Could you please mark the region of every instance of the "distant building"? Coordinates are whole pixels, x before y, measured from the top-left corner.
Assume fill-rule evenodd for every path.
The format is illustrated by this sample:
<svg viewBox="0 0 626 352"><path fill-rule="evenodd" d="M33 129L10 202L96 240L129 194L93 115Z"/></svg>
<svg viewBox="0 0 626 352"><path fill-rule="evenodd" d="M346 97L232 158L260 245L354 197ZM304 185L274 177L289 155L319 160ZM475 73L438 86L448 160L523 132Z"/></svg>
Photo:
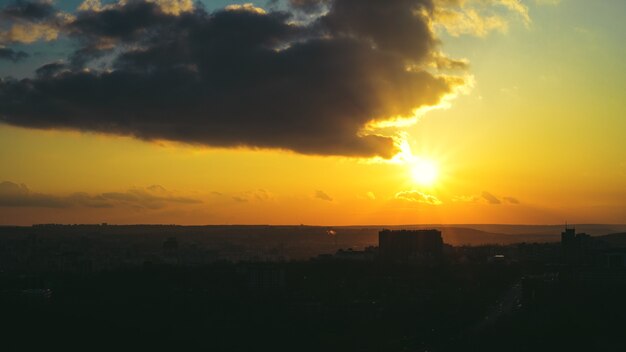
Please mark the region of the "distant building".
<svg viewBox="0 0 626 352"><path fill-rule="evenodd" d="M566 228L564 232L561 233L561 246L563 262L572 265L587 265L592 264L596 248L598 244L590 235L583 233L576 233L575 228Z"/></svg>
<svg viewBox="0 0 626 352"><path fill-rule="evenodd" d="M379 232L379 256L383 261L404 262L415 262L430 261L442 258L443 248L443 239L439 230L432 229L430 230L384 230Z"/></svg>

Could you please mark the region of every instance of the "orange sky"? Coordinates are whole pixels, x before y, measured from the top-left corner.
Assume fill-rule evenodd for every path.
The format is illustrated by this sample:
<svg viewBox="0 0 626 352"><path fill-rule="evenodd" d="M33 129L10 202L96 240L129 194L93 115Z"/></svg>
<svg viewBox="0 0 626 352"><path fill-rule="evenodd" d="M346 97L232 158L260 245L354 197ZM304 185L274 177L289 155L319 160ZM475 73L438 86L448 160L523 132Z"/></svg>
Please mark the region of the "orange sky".
<svg viewBox="0 0 626 352"><path fill-rule="evenodd" d="M446 99L409 120L375 132L391 134L402 152L391 159L334 155L317 155L286 148L229 148L162 140L143 141L129 137L93 132L78 132L67 128L37 129L0 124L0 224L69 223L286 224L348 225L353 224L483 223L626 223L626 144L622 141L626 125L626 96L623 37L626 27L619 15L626 10L622 1L607 1L600 4L577 0L553 1L494 1L494 12L483 12L487 22L468 22L469 8L455 8L457 19L433 24L443 52L470 65L452 74L464 80ZM33 60L20 64L0 60L0 74L7 77L16 67L25 71ZM20 49L35 45L51 50L43 38L31 44L21 43ZM510 3L522 4L522 8L506 5ZM216 10L217 5L209 5L208 10Z"/></svg>

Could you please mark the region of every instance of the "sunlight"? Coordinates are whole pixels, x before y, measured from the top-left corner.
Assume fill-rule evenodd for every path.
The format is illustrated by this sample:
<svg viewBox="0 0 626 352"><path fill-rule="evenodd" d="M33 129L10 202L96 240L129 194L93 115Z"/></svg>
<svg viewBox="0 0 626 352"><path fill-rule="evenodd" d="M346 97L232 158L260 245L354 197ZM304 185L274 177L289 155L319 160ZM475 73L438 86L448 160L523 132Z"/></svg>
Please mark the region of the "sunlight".
<svg viewBox="0 0 626 352"><path fill-rule="evenodd" d="M417 183L424 186L431 186L436 182L438 174L438 170L437 166L433 161L425 159L417 158L417 159L411 168L411 175L413 180Z"/></svg>
<svg viewBox="0 0 626 352"><path fill-rule="evenodd" d="M433 186L437 181L439 177L439 164L433 159L414 155L408 142L405 135L401 137L398 146L400 152L390 160L393 163L404 165L408 167L410 176L412 181L413 182L422 186Z"/></svg>

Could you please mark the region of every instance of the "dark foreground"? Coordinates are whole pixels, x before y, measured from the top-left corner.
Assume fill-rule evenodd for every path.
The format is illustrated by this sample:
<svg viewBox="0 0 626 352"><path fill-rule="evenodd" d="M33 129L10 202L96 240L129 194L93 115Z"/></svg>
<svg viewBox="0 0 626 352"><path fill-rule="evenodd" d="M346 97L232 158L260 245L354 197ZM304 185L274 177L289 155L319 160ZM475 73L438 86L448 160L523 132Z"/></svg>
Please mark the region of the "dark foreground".
<svg viewBox="0 0 626 352"><path fill-rule="evenodd" d="M322 261L304 261L287 263L215 263L194 268L147 264L142 267L95 273L1 274L2 346L4 351L45 349L78 350L139 350L160 349L222 351L620 351L625 350L626 288L620 272L582 275L566 271L546 273L545 268L506 263L441 264L424 266L386 265L376 262Z"/></svg>

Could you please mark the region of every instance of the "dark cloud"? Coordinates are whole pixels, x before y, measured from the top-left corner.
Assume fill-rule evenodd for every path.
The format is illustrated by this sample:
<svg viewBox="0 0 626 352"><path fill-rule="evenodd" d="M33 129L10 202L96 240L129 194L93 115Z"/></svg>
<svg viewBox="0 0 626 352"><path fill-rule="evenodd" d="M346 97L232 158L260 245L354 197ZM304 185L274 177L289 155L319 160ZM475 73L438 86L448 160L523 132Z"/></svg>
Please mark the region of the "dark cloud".
<svg viewBox="0 0 626 352"><path fill-rule="evenodd" d="M53 16L56 14L56 10L50 1L41 0L37 1L15 0L0 10L0 18L9 19L16 19L32 21L39 21L44 20Z"/></svg>
<svg viewBox="0 0 626 352"><path fill-rule="evenodd" d="M0 60L10 60L8 61L18 62L23 60L29 57L29 55L25 52L12 50L14 49L0 47Z"/></svg>
<svg viewBox="0 0 626 352"><path fill-rule="evenodd" d="M43 0L37 1L29 1L17 0L0 7L0 45L7 45L17 43L30 44L41 40L48 41L57 40L65 25L73 20L71 15L62 12L54 7L52 1Z"/></svg>
<svg viewBox="0 0 626 352"><path fill-rule="evenodd" d="M54 196L37 193L31 191L24 185L5 181L0 183L0 206L5 207L35 207L58 208L68 207L68 202L63 199Z"/></svg>
<svg viewBox="0 0 626 352"><path fill-rule="evenodd" d="M69 35L81 42L81 47L70 56L70 61L77 69L90 61L101 57L111 52L115 47L115 43L133 43L144 40L157 32L162 32L163 28L176 21L177 17L164 13L158 4L139 1L132 1L123 6L112 6L99 11L82 11L78 13L76 19L68 24L65 28Z"/></svg>
<svg viewBox="0 0 626 352"><path fill-rule="evenodd" d="M422 15L422 11L431 12L433 5L430 0L394 0L390 1L370 0L336 0L332 3L330 12L319 20L331 35L342 35L369 41L380 50L399 55L407 61L420 61L429 56L435 45L436 41L429 27L428 20Z"/></svg>
<svg viewBox="0 0 626 352"><path fill-rule="evenodd" d="M320 190L317 190L315 193L315 198L326 201L333 201L333 198L331 197L326 193Z"/></svg>
<svg viewBox="0 0 626 352"><path fill-rule="evenodd" d="M218 147L276 148L311 154L391 158L398 150L394 138L364 131L369 123L399 116L412 116L415 109L438 104L444 95L452 93L461 80L436 75L416 65L432 57L437 44L425 15L433 6L428 0L324 0L328 13L309 24L295 24L290 13L277 11L265 13L248 6L208 13L201 8L175 16L164 12L157 4L135 1L98 11L80 11L64 30L81 45L70 57L70 65L54 64L40 68L34 79L0 81L0 121L17 126L46 129L70 129L132 136L144 140L167 140ZM92 64L96 58L108 62L107 69L97 70ZM315 5L313 1L300 2L296 6Z"/></svg>
<svg viewBox="0 0 626 352"><path fill-rule="evenodd" d="M58 73L68 67L65 64L61 63L49 63L38 68L35 72L37 77L40 78L50 78Z"/></svg>
<svg viewBox="0 0 626 352"><path fill-rule="evenodd" d="M490 193L485 191L483 191L482 194L482 198L486 200L489 204L495 204L493 205L501 204L501 202L497 197Z"/></svg>
<svg viewBox="0 0 626 352"><path fill-rule="evenodd" d="M155 3L133 1L124 6L107 8L101 11L82 11L78 13L76 20L68 24L68 29L72 34L93 38L115 38L131 40L157 26L165 25L175 19L175 16L169 16L162 12L161 8Z"/></svg>
<svg viewBox="0 0 626 352"><path fill-rule="evenodd" d="M291 7L297 10L303 11L307 13L311 13L319 11L323 7L328 5L332 1L328 0L288 0ZM277 2L277 0L273 0L272 2Z"/></svg>
<svg viewBox="0 0 626 352"><path fill-rule="evenodd" d="M179 196L167 190L160 186L152 186L145 188L137 188L129 190L125 192L111 192L94 195L90 195L83 192L79 192L66 196L61 196L38 193L30 190L24 185L6 181L0 184L0 207L24 207L57 208L85 207L90 208L110 208L118 206L127 206L135 208L152 209L157 209L162 208L168 204L176 203L181 204L196 204L202 202L196 199Z"/></svg>

